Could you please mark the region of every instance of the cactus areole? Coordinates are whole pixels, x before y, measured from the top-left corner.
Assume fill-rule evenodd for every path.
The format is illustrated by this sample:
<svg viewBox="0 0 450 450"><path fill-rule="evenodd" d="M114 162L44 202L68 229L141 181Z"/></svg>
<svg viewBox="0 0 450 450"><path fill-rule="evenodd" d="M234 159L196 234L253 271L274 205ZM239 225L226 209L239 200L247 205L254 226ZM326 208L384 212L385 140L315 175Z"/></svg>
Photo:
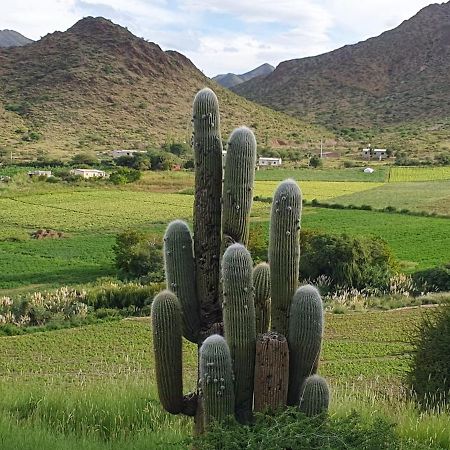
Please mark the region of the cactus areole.
<svg viewBox="0 0 450 450"><path fill-rule="evenodd" d="M167 289L154 298L152 309L152 328L158 392L162 406L170 413L195 416L195 432L204 432L214 422L233 416L241 423L250 423L254 411L275 410L287 404L296 405L309 415L321 414L328 408L329 392L327 382L317 375L323 327L322 302L319 292L312 286L298 287L299 257L299 234L301 210L301 192L295 180L283 181L275 192L270 221L269 262L254 266L247 248L256 156L256 140L250 128L238 127L230 135L225 171L223 171L219 107L217 97L211 89L205 88L197 93L193 106L193 145L195 157L195 191L192 234L187 223L177 220L168 225L164 238L164 257ZM183 395L182 336L199 346L198 392Z"/></svg>

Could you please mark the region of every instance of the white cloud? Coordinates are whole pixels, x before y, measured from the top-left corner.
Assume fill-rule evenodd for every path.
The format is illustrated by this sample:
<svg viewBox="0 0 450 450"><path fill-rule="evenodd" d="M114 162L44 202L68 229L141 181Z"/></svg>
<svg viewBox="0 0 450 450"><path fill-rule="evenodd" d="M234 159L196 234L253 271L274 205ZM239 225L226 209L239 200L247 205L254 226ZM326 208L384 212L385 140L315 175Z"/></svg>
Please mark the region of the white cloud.
<svg viewBox="0 0 450 450"><path fill-rule="evenodd" d="M334 17L335 27L344 36L348 36L347 44L366 39L380 34L399 25L403 21L411 17L424 7L435 2L427 0L366 0L362 1L348 0L323 0L323 5L330 13Z"/></svg>
<svg viewBox="0 0 450 450"><path fill-rule="evenodd" d="M283 60L314 55L373 36L396 26L433 1L420 0L200 0L1 0L0 28L14 29L34 39L57 30L63 31L86 15L104 15L138 35L159 44L165 49L175 49L185 54L208 75L226 72L244 72L266 62L276 65Z"/></svg>
<svg viewBox="0 0 450 450"><path fill-rule="evenodd" d="M18 0L10 1L6 0L4 5L2 0L0 20L0 29L13 29L32 39L38 39L43 36L56 30L64 30L71 26L79 18L74 11L75 0Z"/></svg>

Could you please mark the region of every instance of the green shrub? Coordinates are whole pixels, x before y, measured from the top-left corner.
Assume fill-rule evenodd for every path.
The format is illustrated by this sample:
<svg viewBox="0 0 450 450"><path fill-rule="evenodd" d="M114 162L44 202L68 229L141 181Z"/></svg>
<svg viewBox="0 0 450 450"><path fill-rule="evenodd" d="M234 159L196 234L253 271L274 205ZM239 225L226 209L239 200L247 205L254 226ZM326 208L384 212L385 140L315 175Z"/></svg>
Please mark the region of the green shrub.
<svg viewBox="0 0 450 450"><path fill-rule="evenodd" d="M354 411L342 417L306 417L295 408L289 408L284 411L275 415L269 415L257 414L253 426L244 426L231 422L223 424L213 424L209 432L194 439L194 448L201 450L214 450L263 449L280 450L285 449L320 450L381 450L412 449L427 448L417 446L413 443L401 441L395 434L395 425L383 417L377 416L369 418L364 418Z"/></svg>
<svg viewBox="0 0 450 450"><path fill-rule="evenodd" d="M125 279L131 279L145 276L150 282L159 282L164 280L164 271L162 247L161 237L153 236L137 230L127 230L117 235L116 242L113 248L115 255L115 262L120 276Z"/></svg>
<svg viewBox="0 0 450 450"><path fill-rule="evenodd" d="M419 291L422 292L432 291L441 292L450 291L450 262L442 266L426 269L416 272L412 276L413 280Z"/></svg>
<svg viewBox="0 0 450 450"><path fill-rule="evenodd" d="M151 304L154 296L164 287L162 283L152 283L145 285L133 283L107 282L94 287L87 292L87 303L95 308L95 315L99 318L114 317L119 313L117 309L126 310L125 313L129 312L133 315L142 311L146 306Z"/></svg>
<svg viewBox="0 0 450 450"><path fill-rule="evenodd" d="M322 160L319 156L315 155L314 155L310 158L309 163L309 165L314 168L317 168L322 166L323 164Z"/></svg>
<svg viewBox="0 0 450 450"><path fill-rule="evenodd" d="M448 302L424 315L420 324L412 340L415 349L411 363L411 368L408 374L408 382L416 394L423 407L433 407L442 402L450 402L450 303Z"/></svg>
<svg viewBox="0 0 450 450"><path fill-rule="evenodd" d="M367 237L360 238L344 235L331 235L312 231L302 230L300 238L301 251L300 264L300 278L313 280L321 276L328 276L331 280L331 287L352 287L361 290L371 288L382 290L386 289L395 268L395 263L391 252L384 240Z"/></svg>
<svg viewBox="0 0 450 450"><path fill-rule="evenodd" d="M110 174L109 181L117 185L122 184L126 184L131 183L137 181L141 178L141 171L129 168L121 168Z"/></svg>

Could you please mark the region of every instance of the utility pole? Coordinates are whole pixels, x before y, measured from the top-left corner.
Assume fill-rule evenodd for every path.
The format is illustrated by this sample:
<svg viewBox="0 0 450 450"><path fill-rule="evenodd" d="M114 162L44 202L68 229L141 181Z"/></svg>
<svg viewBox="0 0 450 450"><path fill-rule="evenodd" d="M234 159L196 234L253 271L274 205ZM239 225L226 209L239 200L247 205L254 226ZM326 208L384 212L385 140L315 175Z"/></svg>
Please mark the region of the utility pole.
<svg viewBox="0 0 450 450"><path fill-rule="evenodd" d="M321 138L320 145L320 157L322 160L323 156L323 138Z"/></svg>

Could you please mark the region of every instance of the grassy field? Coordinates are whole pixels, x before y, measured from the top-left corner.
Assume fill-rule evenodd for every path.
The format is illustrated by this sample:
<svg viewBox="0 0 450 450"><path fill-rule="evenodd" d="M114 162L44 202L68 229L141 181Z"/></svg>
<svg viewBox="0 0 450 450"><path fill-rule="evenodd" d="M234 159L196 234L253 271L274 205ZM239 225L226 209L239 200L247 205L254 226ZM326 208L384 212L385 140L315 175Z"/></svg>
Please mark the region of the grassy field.
<svg viewBox="0 0 450 450"><path fill-rule="evenodd" d="M186 448L186 438L192 433L189 419L167 415L163 412L156 398L152 339L148 320L142 319L101 324L81 328L0 338L3 350L0 355L0 436L1 449L46 448L112 449L127 448ZM402 432L441 444L450 444L450 431L446 425L447 416L422 417L409 405L410 411L405 415L406 403L400 403L398 391L408 365L410 350L408 335L424 312L422 308L389 312L355 313L343 316L327 314L321 373L330 380L334 392L331 410L334 415L355 408L371 415L375 408L397 421L403 416ZM185 344L184 358L185 392L196 385L196 348L191 344Z"/></svg>
<svg viewBox="0 0 450 450"><path fill-rule="evenodd" d="M427 181L450 180L450 169L449 165L444 167L392 167L390 171L389 178L389 182L408 182Z"/></svg>
<svg viewBox="0 0 450 450"><path fill-rule="evenodd" d="M450 215L450 180L446 181L414 182L404 182L386 183L378 186L373 189L368 189L345 195L333 198L333 202L348 205L352 204L357 206L366 205L370 205L375 208L383 208L389 206L393 206L400 210L405 209L413 211L422 211L434 213L441 215Z"/></svg>
<svg viewBox="0 0 450 450"><path fill-rule="evenodd" d="M72 188L44 183L29 183L17 188L9 188L0 195L0 293L8 294L13 290L28 286L33 289L56 287L62 284L79 284L93 281L97 278L114 274L112 247L116 233L128 228L146 229L162 235L168 222L176 218L192 220L193 195L173 193L187 188L193 181L190 174L149 174L136 186L120 189L101 186L89 188L78 186ZM386 240L407 270L433 266L447 261L450 244L450 221L445 219L417 217L364 211L332 210L304 208L303 227L337 233L343 232L355 235L376 235ZM413 209L413 204L417 202L417 209L436 207L442 213L448 202L441 200L449 188L448 182L422 183L389 183L381 186L377 183L305 181L301 183L306 199L333 200L338 203L371 204L375 206L406 205ZM65 232L65 238L56 240L31 240L28 233L40 228L49 228ZM252 220L268 223L270 203L255 202L252 212ZM276 181L257 181L256 194L270 196L277 185ZM417 201L419 194L426 200L423 204ZM160 192L154 192L154 186L159 186Z"/></svg>

